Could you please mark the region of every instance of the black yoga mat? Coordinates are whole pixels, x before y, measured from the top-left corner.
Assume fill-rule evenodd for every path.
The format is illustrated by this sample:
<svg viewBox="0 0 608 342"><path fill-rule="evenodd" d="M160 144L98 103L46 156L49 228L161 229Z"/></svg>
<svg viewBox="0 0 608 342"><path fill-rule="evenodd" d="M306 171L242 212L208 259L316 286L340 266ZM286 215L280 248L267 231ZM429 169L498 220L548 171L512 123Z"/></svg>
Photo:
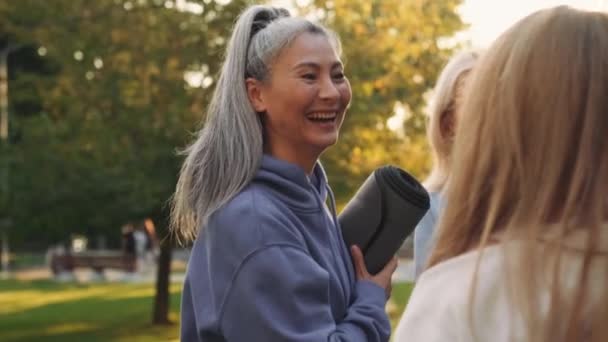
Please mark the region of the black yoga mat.
<svg viewBox="0 0 608 342"><path fill-rule="evenodd" d="M378 273L395 254L404 241L414 230L416 226L428 210L430 205L430 201L428 193L416 179L403 170L393 166L383 166L372 173L358 190L354 197L349 201L338 217L344 239L348 247L354 244L359 246L363 253L368 271L372 274Z"/></svg>

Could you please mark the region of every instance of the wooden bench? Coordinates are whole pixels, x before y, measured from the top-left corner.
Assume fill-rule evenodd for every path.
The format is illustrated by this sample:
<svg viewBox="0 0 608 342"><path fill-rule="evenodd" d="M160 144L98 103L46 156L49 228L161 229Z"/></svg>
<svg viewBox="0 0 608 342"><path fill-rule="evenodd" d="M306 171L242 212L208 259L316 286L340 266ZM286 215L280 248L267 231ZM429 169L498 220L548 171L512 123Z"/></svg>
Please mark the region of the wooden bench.
<svg viewBox="0 0 608 342"><path fill-rule="evenodd" d="M102 273L106 269L113 269L122 270L128 272L134 272L136 269L136 259L135 255L131 255L116 251L118 252L103 251L105 252L95 252L69 253L58 255L52 255L50 262L51 271L56 275L62 272L71 272L76 268L90 268L98 273Z"/></svg>

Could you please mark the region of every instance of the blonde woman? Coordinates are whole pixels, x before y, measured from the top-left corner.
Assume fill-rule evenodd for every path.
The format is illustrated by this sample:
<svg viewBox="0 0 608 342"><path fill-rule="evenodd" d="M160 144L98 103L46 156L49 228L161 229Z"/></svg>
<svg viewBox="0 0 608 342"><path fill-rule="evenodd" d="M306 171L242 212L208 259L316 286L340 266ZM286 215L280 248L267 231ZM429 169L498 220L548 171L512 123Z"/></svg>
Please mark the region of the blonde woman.
<svg viewBox="0 0 608 342"><path fill-rule="evenodd" d="M416 277L420 274L424 268L431 245L439 214L443 206L442 191L449 175L455 124L459 115L459 109L462 99L462 95L466 78L478 58L476 52L462 52L453 57L440 74L434 91L427 128L427 134L434 160L433 168L429 176L425 181L424 185L430 193L431 205L430 209L417 226L414 235L414 256Z"/></svg>
<svg viewBox="0 0 608 342"><path fill-rule="evenodd" d="M502 35L482 57L471 76L462 110L464 124L459 126L454 145L454 162L447 190L447 205L441 220L437 242L429 261L430 268L421 275L396 332L396 341L449 341L596 342L608 340L608 195L608 13L577 11L567 7L558 7L537 12L523 19Z"/></svg>

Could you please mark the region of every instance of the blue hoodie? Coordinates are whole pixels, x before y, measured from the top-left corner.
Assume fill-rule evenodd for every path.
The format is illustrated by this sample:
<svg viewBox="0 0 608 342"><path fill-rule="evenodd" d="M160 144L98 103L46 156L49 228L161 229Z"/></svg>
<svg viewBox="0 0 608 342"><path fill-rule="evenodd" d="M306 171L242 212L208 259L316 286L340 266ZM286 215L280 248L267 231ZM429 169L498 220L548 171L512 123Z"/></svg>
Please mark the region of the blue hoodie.
<svg viewBox="0 0 608 342"><path fill-rule="evenodd" d="M190 258L183 292L181 312L181 342L244 341L250 342L291 341L337 341L362 342L389 341L390 325L384 309L386 303L385 290L369 281L356 281L349 252L342 238L335 214L328 211L325 202L329 190L323 168L317 163L310 179L300 167L264 155L259 172L248 186L211 217L208 224L196 240Z"/></svg>

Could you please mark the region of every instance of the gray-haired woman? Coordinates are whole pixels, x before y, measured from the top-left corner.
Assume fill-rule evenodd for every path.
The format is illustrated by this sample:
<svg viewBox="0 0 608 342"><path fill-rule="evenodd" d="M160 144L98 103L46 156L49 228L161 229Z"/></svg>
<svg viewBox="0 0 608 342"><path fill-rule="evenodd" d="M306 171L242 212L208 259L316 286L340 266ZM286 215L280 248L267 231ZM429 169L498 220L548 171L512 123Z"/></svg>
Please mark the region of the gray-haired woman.
<svg viewBox="0 0 608 342"><path fill-rule="evenodd" d="M356 272L342 238L334 210L328 210L325 204L327 195L334 203L324 172L317 160L323 151L337 141L338 133L351 97L351 89L339 57L339 41L330 31L305 19L290 17L286 10L265 6L253 6L244 11L236 23L213 98L208 110L206 122L197 139L189 149L181 173L173 203L173 230L181 237L195 241L188 267L182 299L181 341L388 341L390 327L384 308L396 260L391 261L379 274L372 276L364 268L360 249L352 248Z"/></svg>

